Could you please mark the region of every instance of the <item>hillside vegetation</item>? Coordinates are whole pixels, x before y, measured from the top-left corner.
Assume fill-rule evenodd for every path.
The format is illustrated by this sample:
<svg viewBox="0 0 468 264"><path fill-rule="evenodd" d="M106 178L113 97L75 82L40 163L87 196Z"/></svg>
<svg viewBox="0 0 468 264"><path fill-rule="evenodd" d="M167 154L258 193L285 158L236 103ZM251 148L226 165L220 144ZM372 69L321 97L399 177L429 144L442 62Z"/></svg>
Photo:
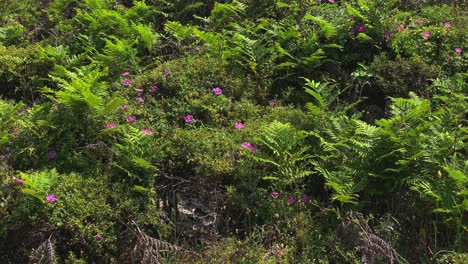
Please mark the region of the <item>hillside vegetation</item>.
<svg viewBox="0 0 468 264"><path fill-rule="evenodd" d="M431 0L205 0L0 0L0 209L0 263L434 263L468 263L468 6L464 0L439 1Z"/></svg>

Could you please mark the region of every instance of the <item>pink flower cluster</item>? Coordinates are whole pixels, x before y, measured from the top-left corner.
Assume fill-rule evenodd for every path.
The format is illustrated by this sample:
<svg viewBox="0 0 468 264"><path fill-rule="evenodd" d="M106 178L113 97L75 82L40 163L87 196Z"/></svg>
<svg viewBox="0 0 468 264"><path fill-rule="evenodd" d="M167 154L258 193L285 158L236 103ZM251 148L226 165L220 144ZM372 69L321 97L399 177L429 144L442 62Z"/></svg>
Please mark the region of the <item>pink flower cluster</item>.
<svg viewBox="0 0 468 264"><path fill-rule="evenodd" d="M302 196L299 201L305 204L310 202L311 200L309 196L307 195L302 195ZM296 203L296 198L293 196L287 196L287 202L292 205ZM271 197L275 199L279 198L280 197L280 193L275 191L271 193Z"/></svg>

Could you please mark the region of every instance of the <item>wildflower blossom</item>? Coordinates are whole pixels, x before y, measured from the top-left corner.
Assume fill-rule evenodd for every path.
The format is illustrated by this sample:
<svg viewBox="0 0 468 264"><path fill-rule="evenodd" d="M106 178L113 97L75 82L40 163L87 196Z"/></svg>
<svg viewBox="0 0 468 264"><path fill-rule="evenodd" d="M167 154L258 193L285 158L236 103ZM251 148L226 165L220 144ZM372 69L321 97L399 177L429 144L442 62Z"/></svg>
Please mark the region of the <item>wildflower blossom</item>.
<svg viewBox="0 0 468 264"><path fill-rule="evenodd" d="M11 135L18 135L19 133L20 132L16 130L12 130L11 133Z"/></svg>
<svg viewBox="0 0 468 264"><path fill-rule="evenodd" d="M172 75L173 74L169 71L165 71L163 74L163 76L167 78L168 77Z"/></svg>
<svg viewBox="0 0 468 264"><path fill-rule="evenodd" d="M143 89L139 88L135 88L134 90L138 93L142 93L145 91Z"/></svg>
<svg viewBox="0 0 468 264"><path fill-rule="evenodd" d="M136 117L132 115L128 117L127 117L126 121L129 123L131 123L135 121L136 119Z"/></svg>
<svg viewBox="0 0 468 264"><path fill-rule="evenodd" d="M353 34L357 31L353 28L351 28L350 30L349 28L349 33Z"/></svg>
<svg viewBox="0 0 468 264"><path fill-rule="evenodd" d="M300 200L301 202L306 203L310 202L310 197L306 195L303 195Z"/></svg>
<svg viewBox="0 0 468 264"><path fill-rule="evenodd" d="M126 104L122 106L121 105L120 110L127 110L129 106Z"/></svg>
<svg viewBox="0 0 468 264"><path fill-rule="evenodd" d="M246 149L252 150L256 150L257 149L256 145L246 142L242 142L244 143L241 143L241 146Z"/></svg>
<svg viewBox="0 0 468 264"><path fill-rule="evenodd" d="M151 87L150 93L154 93L153 94L158 92L158 86L154 85Z"/></svg>
<svg viewBox="0 0 468 264"><path fill-rule="evenodd" d="M462 54L461 53L463 52L463 49L459 47L458 47L454 49L456 53Z"/></svg>
<svg viewBox="0 0 468 264"><path fill-rule="evenodd" d="M184 121L187 123L189 123L193 121L193 116L192 115L188 115L184 117Z"/></svg>
<svg viewBox="0 0 468 264"><path fill-rule="evenodd" d="M423 19L417 19L416 22L420 24L424 22Z"/></svg>
<svg viewBox="0 0 468 264"><path fill-rule="evenodd" d="M102 239L102 235L98 234L93 237L97 240L101 240Z"/></svg>
<svg viewBox="0 0 468 264"><path fill-rule="evenodd" d="M122 85L127 87L131 85L132 84L131 80L127 80L129 79L125 80L122 82Z"/></svg>
<svg viewBox="0 0 468 264"><path fill-rule="evenodd" d="M405 25L403 24L399 24L401 25L397 26L396 30L397 28L397 32L398 30L400 32L404 30L405 29Z"/></svg>
<svg viewBox="0 0 468 264"><path fill-rule="evenodd" d="M274 106L277 105L277 101L275 100L269 100L268 103L270 106Z"/></svg>
<svg viewBox="0 0 468 264"><path fill-rule="evenodd" d="M328 2L333 3L335 3L335 0L328 0Z"/></svg>
<svg viewBox="0 0 468 264"><path fill-rule="evenodd" d="M425 31L424 30L423 35L425 38L429 38L431 35L429 31Z"/></svg>
<svg viewBox="0 0 468 264"><path fill-rule="evenodd" d="M445 22L444 25L446 27L452 27L452 23L450 22Z"/></svg>
<svg viewBox="0 0 468 264"><path fill-rule="evenodd" d="M357 27L357 31L360 32L364 32L366 29L364 25L360 25Z"/></svg>
<svg viewBox="0 0 468 264"><path fill-rule="evenodd" d="M108 129L112 129L116 127L116 124L112 123L110 123L106 125L107 130Z"/></svg>
<svg viewBox="0 0 468 264"><path fill-rule="evenodd" d="M144 98L142 97L136 97L136 100L139 102L144 102Z"/></svg>
<svg viewBox="0 0 468 264"><path fill-rule="evenodd" d="M25 181L19 178L17 178L16 181L19 185L22 185L26 182Z"/></svg>
<svg viewBox="0 0 468 264"><path fill-rule="evenodd" d="M131 74L127 71L125 72L124 73L123 71L122 76L127 77Z"/></svg>
<svg viewBox="0 0 468 264"><path fill-rule="evenodd" d="M287 200L290 205L295 204L296 200L294 196L288 196Z"/></svg>
<svg viewBox="0 0 468 264"><path fill-rule="evenodd" d="M391 32L389 31L385 33L384 32L384 36L387 40L388 39L391 37Z"/></svg>
<svg viewBox="0 0 468 264"><path fill-rule="evenodd" d="M278 192L272 192L271 195L271 197L275 199L279 197L280 195L280 193Z"/></svg>
<svg viewBox="0 0 468 264"><path fill-rule="evenodd" d="M217 95L221 95L222 93L222 89L218 87L214 87L216 88L213 88L213 92Z"/></svg>
<svg viewBox="0 0 468 264"><path fill-rule="evenodd" d="M240 122L236 122L235 124L235 128L238 129L242 129L246 126L244 124Z"/></svg>
<svg viewBox="0 0 468 264"><path fill-rule="evenodd" d="M146 135L151 135L153 133L152 130L148 129L144 129L143 128L142 133Z"/></svg>
<svg viewBox="0 0 468 264"><path fill-rule="evenodd" d="M54 159L56 157L57 153L55 150L49 150L47 154L50 159Z"/></svg>
<svg viewBox="0 0 468 264"><path fill-rule="evenodd" d="M47 194L45 198L47 202L52 203L56 202L57 199L55 195L53 194L49 194L48 196Z"/></svg>

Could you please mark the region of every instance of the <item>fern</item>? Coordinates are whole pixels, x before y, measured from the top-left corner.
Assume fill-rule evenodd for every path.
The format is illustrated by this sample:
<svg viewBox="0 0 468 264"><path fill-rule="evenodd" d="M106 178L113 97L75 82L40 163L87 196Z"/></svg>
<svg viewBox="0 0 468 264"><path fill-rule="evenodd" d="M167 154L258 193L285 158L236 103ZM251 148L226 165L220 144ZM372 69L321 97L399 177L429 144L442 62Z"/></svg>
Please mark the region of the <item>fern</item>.
<svg viewBox="0 0 468 264"><path fill-rule="evenodd" d="M59 175L55 169L48 171L44 171L32 173L26 173L20 172L20 178L24 180L26 187L22 188L22 192L38 199L41 201L44 201L44 197L48 194L52 186L55 182L58 179Z"/></svg>

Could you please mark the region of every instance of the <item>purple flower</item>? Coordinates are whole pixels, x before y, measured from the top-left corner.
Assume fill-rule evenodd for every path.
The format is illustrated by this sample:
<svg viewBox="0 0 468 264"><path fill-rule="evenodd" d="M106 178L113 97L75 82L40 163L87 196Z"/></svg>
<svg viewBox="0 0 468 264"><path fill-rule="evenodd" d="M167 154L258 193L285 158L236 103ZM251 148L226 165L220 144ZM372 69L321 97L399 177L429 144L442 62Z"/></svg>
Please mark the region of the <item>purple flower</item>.
<svg viewBox="0 0 468 264"><path fill-rule="evenodd" d="M218 87L214 87L216 88L213 88L213 92L217 95L221 95L222 93L222 89Z"/></svg>
<svg viewBox="0 0 468 264"><path fill-rule="evenodd" d="M278 192L272 192L271 195L271 197L275 199L279 197L280 195L280 193Z"/></svg>
<svg viewBox="0 0 468 264"><path fill-rule="evenodd" d="M116 127L116 124L112 123L110 123L106 125L107 130L108 129L112 129Z"/></svg>
<svg viewBox="0 0 468 264"><path fill-rule="evenodd" d="M11 135L18 135L19 133L20 132L16 130L12 130L11 133Z"/></svg>
<svg viewBox="0 0 468 264"><path fill-rule="evenodd" d="M153 94L158 92L158 86L154 85L151 87L150 93L154 93Z"/></svg>
<svg viewBox="0 0 468 264"><path fill-rule="evenodd" d="M172 75L173 74L169 71L164 71L163 76L167 78L168 77Z"/></svg>
<svg viewBox="0 0 468 264"><path fill-rule="evenodd" d="M142 97L136 97L136 100L139 102L144 102L144 98Z"/></svg>
<svg viewBox="0 0 468 264"><path fill-rule="evenodd" d="M295 204L296 200L294 197L295 196L288 196L287 200L290 205Z"/></svg>
<svg viewBox="0 0 468 264"><path fill-rule="evenodd" d="M420 24L424 22L423 19L417 19L416 22Z"/></svg>
<svg viewBox="0 0 468 264"><path fill-rule="evenodd" d="M50 159L54 159L56 157L57 153L55 150L49 150L48 152L48 156Z"/></svg>
<svg viewBox="0 0 468 264"><path fill-rule="evenodd" d="M300 200L301 202L306 203L310 202L310 197L306 195L303 195Z"/></svg>
<svg viewBox="0 0 468 264"><path fill-rule="evenodd" d="M403 24L399 24L401 25L397 26L397 31L401 32L402 31L405 29L405 25Z"/></svg>
<svg viewBox="0 0 468 264"><path fill-rule="evenodd" d="M236 122L235 124L235 128L238 129L242 129L246 126L244 124L240 122Z"/></svg>
<svg viewBox="0 0 468 264"><path fill-rule="evenodd" d="M391 37L391 32L389 31L385 33L384 32L384 36L387 40L388 39Z"/></svg>
<svg viewBox="0 0 468 264"><path fill-rule="evenodd" d="M444 25L446 27L452 27L452 23L450 22L445 22Z"/></svg>
<svg viewBox="0 0 468 264"><path fill-rule="evenodd" d="M328 0L328 2L333 3L335 3L335 0Z"/></svg>
<svg viewBox="0 0 468 264"><path fill-rule="evenodd" d="M122 82L122 85L127 87L131 85L132 84L131 80L127 80L129 79L125 80Z"/></svg>
<svg viewBox="0 0 468 264"><path fill-rule="evenodd" d="M134 90L138 93L142 93L145 91L143 89L139 88L135 88Z"/></svg>
<svg viewBox="0 0 468 264"><path fill-rule="evenodd" d="M424 30L423 35L425 38L429 38L431 35L429 31L425 31Z"/></svg>
<svg viewBox="0 0 468 264"><path fill-rule="evenodd" d="M127 71L125 72L124 73L123 71L122 76L127 77L131 74Z"/></svg>
<svg viewBox="0 0 468 264"><path fill-rule="evenodd" d="M19 178L17 178L16 181L19 185L22 185L26 182L25 181Z"/></svg>
<svg viewBox="0 0 468 264"><path fill-rule="evenodd" d="M148 129L144 129L143 128L142 133L146 135L151 135L153 133L152 130Z"/></svg>
<svg viewBox="0 0 468 264"><path fill-rule="evenodd" d="M456 53L462 54L461 53L463 52L463 49L459 47L458 47L454 49Z"/></svg>
<svg viewBox="0 0 468 264"><path fill-rule="evenodd" d="M45 198L47 202L52 203L56 202L57 199L55 195L53 194L49 194L48 196L47 194Z"/></svg>
<svg viewBox="0 0 468 264"><path fill-rule="evenodd" d="M131 123L135 121L136 119L136 117L132 115L128 117L127 117L126 121L129 123Z"/></svg>
<svg viewBox="0 0 468 264"><path fill-rule="evenodd" d="M364 32L366 29L364 25L360 25L357 27L357 31L360 32Z"/></svg>
<svg viewBox="0 0 468 264"><path fill-rule="evenodd" d="M129 106L126 104L122 106L121 105L120 110L127 110Z"/></svg>
<svg viewBox="0 0 468 264"><path fill-rule="evenodd" d="M93 237L97 240L101 240L102 239L102 235L98 234Z"/></svg>
<svg viewBox="0 0 468 264"><path fill-rule="evenodd" d="M357 31L353 28L350 28L349 31L349 33L353 34Z"/></svg>
<svg viewBox="0 0 468 264"><path fill-rule="evenodd" d="M269 100L268 103L270 106L274 106L277 105L277 101L275 100Z"/></svg>
<svg viewBox="0 0 468 264"><path fill-rule="evenodd" d="M192 115L188 115L184 117L184 121L187 123L189 123L193 121L193 116Z"/></svg>

